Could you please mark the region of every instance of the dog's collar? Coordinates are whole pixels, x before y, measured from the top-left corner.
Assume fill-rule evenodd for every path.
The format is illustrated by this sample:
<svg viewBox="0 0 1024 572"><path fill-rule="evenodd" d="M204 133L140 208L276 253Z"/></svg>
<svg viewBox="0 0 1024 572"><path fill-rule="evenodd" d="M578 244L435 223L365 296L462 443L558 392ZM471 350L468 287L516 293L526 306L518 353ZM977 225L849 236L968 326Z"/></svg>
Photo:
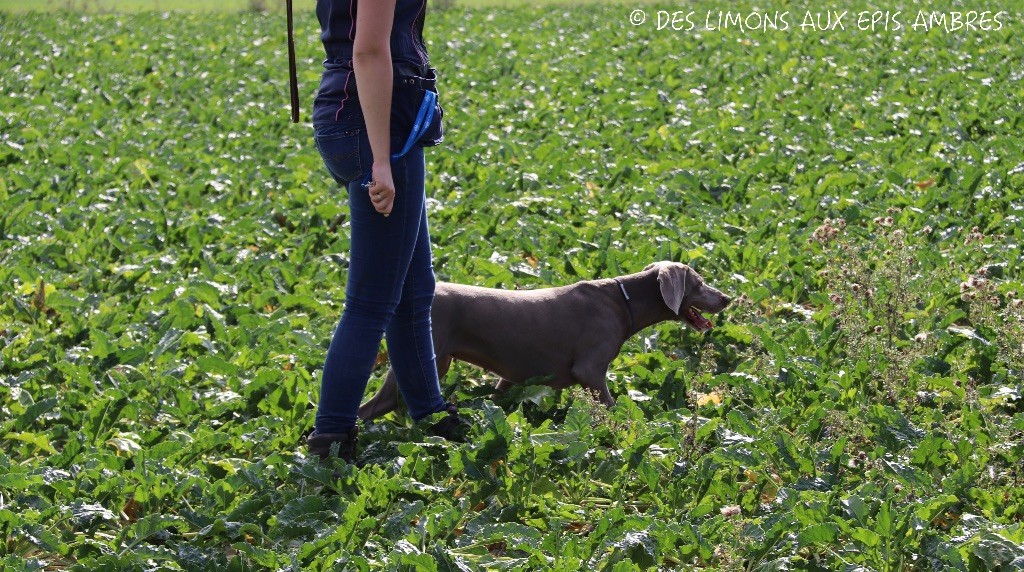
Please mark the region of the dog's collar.
<svg viewBox="0 0 1024 572"><path fill-rule="evenodd" d="M624 297L625 303L626 308L629 320L629 331L632 332L634 326L634 322L633 315L630 302L630 297L627 292L624 285L618 277L614 279L618 285Z"/></svg>

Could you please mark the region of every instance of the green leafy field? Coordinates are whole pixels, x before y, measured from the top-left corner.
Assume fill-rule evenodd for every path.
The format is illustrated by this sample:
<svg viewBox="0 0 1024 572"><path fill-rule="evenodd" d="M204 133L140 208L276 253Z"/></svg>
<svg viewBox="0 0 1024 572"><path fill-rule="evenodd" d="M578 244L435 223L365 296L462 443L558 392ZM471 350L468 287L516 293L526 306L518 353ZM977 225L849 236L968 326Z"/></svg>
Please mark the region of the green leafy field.
<svg viewBox="0 0 1024 572"><path fill-rule="evenodd" d="M0 568L11 570L437 569L1024 570L1024 280L1021 273L1024 197L1022 13L1004 13L1001 31L911 30L907 7L902 30L803 30L760 32L657 29L653 6L646 25L632 27L626 7L444 11L433 15L428 30L446 109L447 142L429 153L432 232L438 278L483 286L533 288L637 271L656 259L685 261L738 300L703 337L672 323L651 328L627 343L609 374L619 404L607 411L583 393L527 387L490 403L491 376L462 364L444 382L476 424L470 444L456 446L427 437L403 417L388 418L360 435L365 467L322 466L306 458L300 443L312 424L322 358L343 304L348 244L346 207L322 167L307 125L289 125L281 15L0 15L0 288ZM307 118L321 58L313 16L299 16L301 81Z"/></svg>

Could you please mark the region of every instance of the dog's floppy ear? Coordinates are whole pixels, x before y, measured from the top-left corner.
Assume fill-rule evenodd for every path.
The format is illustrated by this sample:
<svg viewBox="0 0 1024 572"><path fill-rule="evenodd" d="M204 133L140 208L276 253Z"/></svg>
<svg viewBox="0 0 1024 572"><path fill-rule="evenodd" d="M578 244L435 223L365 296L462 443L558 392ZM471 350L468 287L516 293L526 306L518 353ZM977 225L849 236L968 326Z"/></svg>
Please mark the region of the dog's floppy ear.
<svg viewBox="0 0 1024 572"><path fill-rule="evenodd" d="M666 264L662 263L657 263L649 266L648 268L658 265L658 276L657 276L662 297L667 306L673 310L675 314L679 314L684 296L690 270L688 266L677 263Z"/></svg>

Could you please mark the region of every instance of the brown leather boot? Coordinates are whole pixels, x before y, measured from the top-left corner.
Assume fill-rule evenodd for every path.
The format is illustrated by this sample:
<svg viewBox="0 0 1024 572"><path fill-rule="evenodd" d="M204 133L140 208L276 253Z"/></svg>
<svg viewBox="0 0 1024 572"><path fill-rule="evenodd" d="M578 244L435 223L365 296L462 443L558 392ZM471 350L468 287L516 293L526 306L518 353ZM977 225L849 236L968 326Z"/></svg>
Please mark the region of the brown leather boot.
<svg viewBox="0 0 1024 572"><path fill-rule="evenodd" d="M348 433L314 433L309 435L306 440L309 453L317 456L321 459L325 459L330 456L332 447L337 442L337 457L351 464L355 462L356 456L356 446L358 431L358 427L353 427Z"/></svg>

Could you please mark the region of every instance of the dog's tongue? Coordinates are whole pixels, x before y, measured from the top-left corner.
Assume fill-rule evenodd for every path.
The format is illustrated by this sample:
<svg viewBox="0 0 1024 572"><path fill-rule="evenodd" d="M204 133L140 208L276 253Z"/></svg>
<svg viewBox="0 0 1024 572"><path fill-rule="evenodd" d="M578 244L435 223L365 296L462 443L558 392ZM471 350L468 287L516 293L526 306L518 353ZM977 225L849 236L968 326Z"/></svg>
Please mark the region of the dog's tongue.
<svg viewBox="0 0 1024 572"><path fill-rule="evenodd" d="M690 306L688 314L690 323L696 327L699 331L705 331L713 329L714 325L711 321L703 317L699 311Z"/></svg>

